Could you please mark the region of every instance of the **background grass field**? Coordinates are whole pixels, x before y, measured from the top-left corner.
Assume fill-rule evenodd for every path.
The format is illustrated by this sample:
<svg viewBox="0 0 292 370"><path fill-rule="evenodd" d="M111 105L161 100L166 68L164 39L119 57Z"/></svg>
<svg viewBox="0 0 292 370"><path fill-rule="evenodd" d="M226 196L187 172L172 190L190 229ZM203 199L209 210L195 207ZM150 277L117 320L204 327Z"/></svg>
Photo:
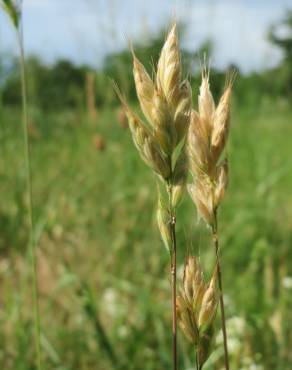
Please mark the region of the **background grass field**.
<svg viewBox="0 0 292 370"><path fill-rule="evenodd" d="M33 190L38 239L39 287L41 296L42 338L46 369L170 369L170 307L168 273L168 259L160 240L155 218L156 188L154 177L140 160L132 144L129 131L119 125L116 110L102 108L95 123L89 123L85 115L71 111L47 115L31 115L30 134L32 145ZM291 159L292 112L286 104L268 102L263 105L249 110L238 105L233 105L231 139L228 151L231 168L230 184L225 203L220 211L220 228L222 235L222 255L232 369L251 369L250 364L258 364L257 369L291 369L292 258L291 245L292 194ZM32 319L30 284L27 266L27 235L22 131L19 123L20 111L3 109L1 113L1 154L0 158L1 224L0 236L1 260L0 362L3 369L25 370L33 368ZM178 238L179 262L182 266L186 247L199 253L207 270L212 265L213 253L207 230L197 219L194 208L186 195L178 215ZM182 369L191 369L194 365L194 353L181 336L179 344ZM223 358L218 324L218 347L205 369L219 369L217 358ZM96 147L97 135L104 140L105 147L102 151Z"/></svg>

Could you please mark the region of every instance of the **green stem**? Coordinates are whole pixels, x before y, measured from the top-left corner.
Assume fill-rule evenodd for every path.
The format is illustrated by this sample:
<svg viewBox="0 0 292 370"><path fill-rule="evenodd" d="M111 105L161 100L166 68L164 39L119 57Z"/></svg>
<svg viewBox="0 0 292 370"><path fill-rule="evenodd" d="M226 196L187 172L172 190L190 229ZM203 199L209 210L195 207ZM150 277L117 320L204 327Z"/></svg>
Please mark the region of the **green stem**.
<svg viewBox="0 0 292 370"><path fill-rule="evenodd" d="M33 307L34 315L34 328L35 344L37 368L38 370L42 370L41 351L40 338L41 332L38 289L37 284L37 272L36 249L36 242L34 232L33 196L32 195L32 184L31 153L28 131L28 119L27 96L27 87L25 65L24 49L23 44L22 30L19 26L17 30L18 41L20 53L19 58L21 73L22 104L23 125L24 137L24 146L25 154L24 152L26 172L26 177L28 196L29 229L29 250L31 266L32 282Z"/></svg>
<svg viewBox="0 0 292 370"><path fill-rule="evenodd" d="M218 282L220 299L221 323L223 336L224 352L225 370L229 370L229 361L228 350L227 337L226 326L225 311L224 306L223 287L222 278L221 267L219 251L218 228L217 221L217 213L215 210L214 215L214 224L212 228L212 235L216 257L217 273Z"/></svg>
<svg viewBox="0 0 292 370"><path fill-rule="evenodd" d="M198 351L198 347L196 350L196 370L200 370L199 366Z"/></svg>
<svg viewBox="0 0 292 370"><path fill-rule="evenodd" d="M172 244L171 257L171 278L172 300L172 352L173 366L173 370L177 370L177 324L176 301L176 284L177 256L176 233L176 219L175 212L172 205L172 186L169 182L168 186L169 202L170 223L171 233Z"/></svg>

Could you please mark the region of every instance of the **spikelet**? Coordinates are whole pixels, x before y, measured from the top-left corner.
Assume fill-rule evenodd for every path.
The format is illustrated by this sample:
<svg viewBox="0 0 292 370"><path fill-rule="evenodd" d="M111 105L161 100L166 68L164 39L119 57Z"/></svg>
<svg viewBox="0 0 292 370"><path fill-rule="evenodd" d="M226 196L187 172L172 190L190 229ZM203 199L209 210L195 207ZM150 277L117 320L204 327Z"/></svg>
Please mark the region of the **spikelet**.
<svg viewBox="0 0 292 370"><path fill-rule="evenodd" d="M196 257L189 256L186 262L184 271L183 284L183 292L185 299L190 307L194 310L196 315L198 313L201 307L203 297L206 287L203 278L203 272L198 261Z"/></svg>
<svg viewBox="0 0 292 370"><path fill-rule="evenodd" d="M185 137L189 127L191 112L192 92L191 87L188 81L184 81L181 85L178 97L178 103L174 115L174 121L176 136L176 145L180 143Z"/></svg>
<svg viewBox="0 0 292 370"><path fill-rule="evenodd" d="M163 203L161 194L159 193L158 203L157 214L157 221L161 237L166 248L170 253L171 250L171 246L172 238L170 225L171 221L171 216L167 208Z"/></svg>
<svg viewBox="0 0 292 370"><path fill-rule="evenodd" d="M169 178L170 172L170 167L155 141L153 136L142 122L140 118L135 114L127 106L126 113L128 119L130 130L131 130L134 143L141 157L147 165L151 167L156 173L166 180Z"/></svg>
<svg viewBox="0 0 292 370"><path fill-rule="evenodd" d="M152 110L152 119L151 123L153 128L153 133L156 139L162 150L166 156L171 156L173 150L174 140L174 128L172 124L172 119L170 115L169 108L165 97L162 92L155 90L153 97Z"/></svg>
<svg viewBox="0 0 292 370"><path fill-rule="evenodd" d="M209 181L209 179L205 176L197 177L195 184L188 185L188 191L191 197L197 208L198 216L204 220L208 225L212 226L214 223L214 207L213 188L212 190L213 185Z"/></svg>
<svg viewBox="0 0 292 370"><path fill-rule="evenodd" d="M197 325L193 321L189 311L188 305L184 298L183 297L179 295L177 298L176 304L177 316L179 326L184 334L190 342L194 343L195 345L198 343L199 335Z"/></svg>
<svg viewBox="0 0 292 370"><path fill-rule="evenodd" d="M215 105L213 97L210 90L209 81L209 70L208 72L205 66L202 71L202 79L198 101L199 115L202 122L206 127L207 131L211 132L213 124L213 120L215 109Z"/></svg>
<svg viewBox="0 0 292 370"><path fill-rule="evenodd" d="M209 136L205 126L198 113L193 110L191 114L191 122L189 130L188 141L188 148L190 165L190 169L193 176L200 172L204 173L208 171L208 167L210 162L210 153L208 144L209 140Z"/></svg>
<svg viewBox="0 0 292 370"><path fill-rule="evenodd" d="M228 183L228 172L229 168L228 165L228 161L229 160L225 159L222 164L220 164L217 168L216 185L214 195L214 209L218 208L219 205L223 199Z"/></svg>
<svg viewBox="0 0 292 370"><path fill-rule="evenodd" d="M115 88L127 114L134 142L141 156L145 162L169 184L176 188L173 192L175 194L174 198L176 205L184 188L183 183L186 176L184 171L179 171L182 177L178 179L177 171L175 171L175 164L173 156L174 151L183 151L186 136L190 121L191 109L191 88L188 81L181 81L181 66L180 55L176 24L174 24L167 37L161 52L157 67L157 72L154 81L150 77L142 63L139 61L132 48L133 64L133 72L137 95L141 109L147 121L147 125L141 122L140 118L133 114L129 108L125 100L121 95L117 88Z"/></svg>
<svg viewBox="0 0 292 370"><path fill-rule="evenodd" d="M222 163L218 163L225 148L228 136L230 120L230 102L232 86L234 82L235 74L231 73L227 78L225 89L216 109L209 85L209 73L204 66L202 73L202 80L198 102L198 112L193 110L191 114L190 127L188 134L188 138L187 145L189 157L190 171L193 178L193 185L188 187L189 193L197 208L199 217L203 218L207 225L214 226L214 216L218 208L224 197L228 182L228 164L226 158Z"/></svg>
<svg viewBox="0 0 292 370"><path fill-rule="evenodd" d="M171 107L176 107L180 92L181 68L180 56L176 24L174 24L168 35L165 43L162 49L157 69L157 79L156 77L157 88L163 92L168 102Z"/></svg>
<svg viewBox="0 0 292 370"><path fill-rule="evenodd" d="M225 146L228 137L230 120L230 103L233 81L234 83L234 75L230 75L227 80L225 89L223 94L219 102L218 106L214 115L214 125L212 133L211 142L211 148L214 160L214 162L218 160Z"/></svg>
<svg viewBox="0 0 292 370"><path fill-rule="evenodd" d="M190 123L192 96L190 84L186 81L181 81L181 66L180 55L176 24L174 24L167 36L159 58L155 80L151 79L145 68L132 49L133 63L133 72L136 90L141 109L146 120L146 124L130 109L125 99L115 86L116 91L124 107L128 120L134 143L141 157L146 164L157 173L162 180L168 193L168 206L163 205L160 198L158 202L157 220L161 236L166 247L171 255L174 242L171 231L175 223L175 216L176 208L182 197L186 186L188 171L188 162L185 147L187 133Z"/></svg>
<svg viewBox="0 0 292 370"><path fill-rule="evenodd" d="M216 313L217 308L218 296L216 286L217 270L215 269L211 280L204 294L198 319L198 325L200 329L201 332L208 328L213 321L214 318Z"/></svg>
<svg viewBox="0 0 292 370"><path fill-rule="evenodd" d="M183 279L180 293L177 298L177 306L178 322L181 329L187 338L196 348L199 363L201 368L207 359L210 353L213 338L214 328L214 324L218 303L218 298L216 286L216 268L214 271L212 278L208 285L205 284L203 277L203 271L197 258L192 256L188 256L185 263Z"/></svg>
<svg viewBox="0 0 292 370"><path fill-rule="evenodd" d="M154 92L154 86L153 82L147 72L145 68L135 55L132 50L133 60L133 72L138 99L143 113L148 121L151 122L152 116L152 103Z"/></svg>
<svg viewBox="0 0 292 370"><path fill-rule="evenodd" d="M187 155L185 150L182 150L178 158L177 159L173 172L173 179L172 184L173 182L172 199L172 206L175 207L178 205L182 198L186 185L188 173L188 160Z"/></svg>

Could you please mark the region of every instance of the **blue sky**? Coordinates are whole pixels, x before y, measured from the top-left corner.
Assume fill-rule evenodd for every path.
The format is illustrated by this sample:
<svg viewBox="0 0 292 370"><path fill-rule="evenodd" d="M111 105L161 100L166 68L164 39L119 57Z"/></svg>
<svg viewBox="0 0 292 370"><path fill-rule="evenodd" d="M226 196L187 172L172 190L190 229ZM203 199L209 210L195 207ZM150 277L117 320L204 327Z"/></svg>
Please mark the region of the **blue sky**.
<svg viewBox="0 0 292 370"><path fill-rule="evenodd" d="M240 66L243 71L256 70L276 65L282 57L279 50L269 44L266 40L267 29L270 24L279 21L288 9L292 9L292 0L113 0L23 0L24 10L25 44L27 53L39 54L43 60L49 63L53 62L58 58L69 58L79 64L86 63L98 67L107 53L127 47L127 38L147 40L150 35L162 27L166 27L168 20L174 17L184 20L189 27L183 45L193 51L209 36L214 40L215 46L212 64L220 68L225 68L229 63L233 62ZM16 47L15 36L6 16L1 11L0 16L0 53L16 53Z"/></svg>

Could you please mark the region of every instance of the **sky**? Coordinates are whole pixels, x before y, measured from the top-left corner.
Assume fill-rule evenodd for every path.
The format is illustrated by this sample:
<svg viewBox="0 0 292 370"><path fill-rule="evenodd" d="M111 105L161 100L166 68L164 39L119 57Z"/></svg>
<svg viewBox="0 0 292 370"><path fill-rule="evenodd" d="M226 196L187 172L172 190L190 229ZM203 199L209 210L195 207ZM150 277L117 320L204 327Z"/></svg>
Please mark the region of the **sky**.
<svg viewBox="0 0 292 370"><path fill-rule="evenodd" d="M128 40L146 40L162 28L167 29L170 20L175 18L184 21L187 25L187 31L185 37L182 41L183 46L190 50L196 50L205 39L210 38L214 41L214 52L212 58L212 65L218 68L223 69L231 63L238 65L243 72L247 72L275 66L281 59L281 52L267 41L267 31L271 23L278 23L285 15L288 9L292 9L292 0L23 0L23 8L24 34L26 53L39 55L44 62L51 63L60 58L68 58L78 64L87 64L97 67L101 65L104 58L107 54L127 47ZM15 35L6 15L1 10L0 15L0 54L17 54Z"/></svg>

